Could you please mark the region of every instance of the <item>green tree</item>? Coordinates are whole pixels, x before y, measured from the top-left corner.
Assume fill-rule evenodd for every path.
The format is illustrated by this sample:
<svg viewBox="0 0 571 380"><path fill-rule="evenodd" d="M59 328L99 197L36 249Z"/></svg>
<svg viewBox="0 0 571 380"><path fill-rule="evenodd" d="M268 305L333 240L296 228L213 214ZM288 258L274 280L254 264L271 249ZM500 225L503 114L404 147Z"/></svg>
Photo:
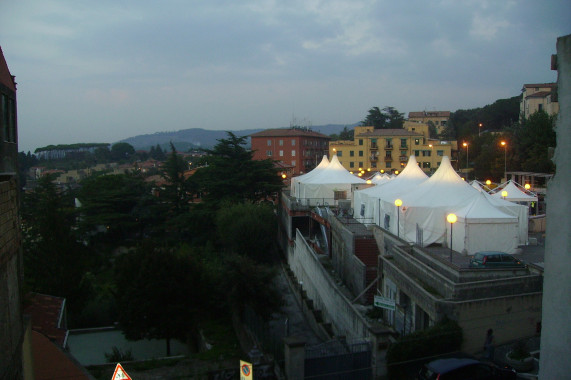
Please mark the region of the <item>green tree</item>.
<svg viewBox="0 0 571 380"><path fill-rule="evenodd" d="M107 240L117 243L125 239L142 233L146 228L150 228L151 223L156 222L156 215L151 211L155 204L154 199L151 195L150 188L140 176L133 174L120 174L116 175L105 175L86 178L82 183L82 187L78 194L78 198L82 205L80 223L82 231L88 235L92 235L98 229L104 231Z"/></svg>
<svg viewBox="0 0 571 380"><path fill-rule="evenodd" d="M549 116L545 111L538 111L522 122L520 127L515 129L516 148L522 170L526 171L552 173L555 168L553 163L548 154L548 149L556 147L556 136L554 127L556 116Z"/></svg>
<svg viewBox="0 0 571 380"><path fill-rule="evenodd" d="M272 258L275 251L275 238L277 235L277 223L276 216L272 208L266 204L239 203L237 204L226 204L218 211L216 220L218 235L218 240L225 249L230 252L248 256L258 262L269 262Z"/></svg>
<svg viewBox="0 0 571 380"><path fill-rule="evenodd" d="M378 107L373 107L369 109L367 117L362 121L361 120L361 125L366 126L372 126L376 129L402 129L404 122L404 114L399 112L394 107L386 106L382 110Z"/></svg>
<svg viewBox="0 0 571 380"><path fill-rule="evenodd" d="M113 144L111 148L111 156L112 160L119 161L129 160L128 159L135 154L135 149L130 144L123 142L118 142L120 143Z"/></svg>
<svg viewBox="0 0 571 380"><path fill-rule="evenodd" d="M208 166L198 169L195 175L195 180L203 194L206 201L218 204L225 200L237 202L249 201L258 201L279 191L284 185L272 160L252 160L253 153L245 148L246 136L239 137L228 131L228 138L219 140L218 144L213 149L205 151L209 154L206 159Z"/></svg>
<svg viewBox="0 0 571 380"><path fill-rule="evenodd" d="M166 355L171 356L170 347L171 339L187 340L192 330L196 328L196 318L197 310L201 302L201 273L199 264L189 250L181 249L174 251L167 249L158 249L152 244L146 244L134 253L125 254L117 259L116 274L119 311L119 323L126 338L131 340L152 339L166 339Z"/></svg>
<svg viewBox="0 0 571 380"><path fill-rule="evenodd" d="M76 215L73 196L69 192L59 191L53 183L50 176L41 177L34 191L25 193L23 198L22 209L22 230L25 272L27 284L31 290L44 293L67 298L73 311L80 309L85 300L85 290L81 285L84 272L90 265L90 261L93 257L85 246L79 243L74 230Z"/></svg>

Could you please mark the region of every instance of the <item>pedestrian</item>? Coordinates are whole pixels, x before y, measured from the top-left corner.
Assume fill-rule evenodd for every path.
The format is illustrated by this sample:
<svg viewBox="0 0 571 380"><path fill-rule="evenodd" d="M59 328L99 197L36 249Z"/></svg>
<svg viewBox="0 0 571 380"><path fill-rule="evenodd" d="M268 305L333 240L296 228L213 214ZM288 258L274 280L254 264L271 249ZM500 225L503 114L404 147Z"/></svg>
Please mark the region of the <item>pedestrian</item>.
<svg viewBox="0 0 571 380"><path fill-rule="evenodd" d="M495 344L494 340L493 329L491 329L491 328L487 330L487 333L484 346L485 356L487 359L492 360L494 359L494 344Z"/></svg>

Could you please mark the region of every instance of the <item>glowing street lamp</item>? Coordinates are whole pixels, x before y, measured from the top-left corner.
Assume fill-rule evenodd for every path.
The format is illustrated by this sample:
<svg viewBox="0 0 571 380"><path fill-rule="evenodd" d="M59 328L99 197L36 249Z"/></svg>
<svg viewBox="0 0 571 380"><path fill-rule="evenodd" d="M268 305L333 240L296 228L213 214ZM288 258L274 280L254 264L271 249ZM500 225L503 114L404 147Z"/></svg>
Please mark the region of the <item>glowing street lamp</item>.
<svg viewBox="0 0 571 380"><path fill-rule="evenodd" d="M397 208L397 237L400 237L400 206L402 206L402 200L400 199L396 199L394 203Z"/></svg>
<svg viewBox="0 0 571 380"><path fill-rule="evenodd" d="M504 177L507 182L507 145L506 141L501 141L500 143L504 148Z"/></svg>
<svg viewBox="0 0 571 380"><path fill-rule="evenodd" d="M468 179L468 175L469 159L469 144L465 142L464 141L463 145L466 149L467 154L466 163L466 179Z"/></svg>
<svg viewBox="0 0 571 380"><path fill-rule="evenodd" d="M524 186L524 187L526 190L530 190L530 186L531 188L530 184L526 183Z"/></svg>
<svg viewBox="0 0 571 380"><path fill-rule="evenodd" d="M505 190L504 189L501 193L502 199L504 199L508 196L508 192Z"/></svg>
<svg viewBox="0 0 571 380"><path fill-rule="evenodd" d="M491 180L487 179L489 180L485 180L487 181L485 182L487 186L490 186L491 184Z"/></svg>
<svg viewBox="0 0 571 380"><path fill-rule="evenodd" d="M452 262L453 241L453 225L457 220L457 216L453 213L451 213L447 215L447 220L450 224L450 262Z"/></svg>
<svg viewBox="0 0 571 380"><path fill-rule="evenodd" d="M479 138L481 134L481 129L483 125L482 123L479 123L478 128L479 126Z"/></svg>

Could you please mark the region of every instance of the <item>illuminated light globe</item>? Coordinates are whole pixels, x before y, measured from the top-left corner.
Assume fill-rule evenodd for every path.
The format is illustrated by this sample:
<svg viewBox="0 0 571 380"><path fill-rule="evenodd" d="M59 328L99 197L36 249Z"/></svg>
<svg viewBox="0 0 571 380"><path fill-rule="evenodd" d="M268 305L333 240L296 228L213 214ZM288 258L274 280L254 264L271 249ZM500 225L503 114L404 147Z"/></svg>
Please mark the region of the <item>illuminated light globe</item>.
<svg viewBox="0 0 571 380"><path fill-rule="evenodd" d="M457 220L457 216L454 214L452 213L447 215L447 221L452 224L456 222Z"/></svg>

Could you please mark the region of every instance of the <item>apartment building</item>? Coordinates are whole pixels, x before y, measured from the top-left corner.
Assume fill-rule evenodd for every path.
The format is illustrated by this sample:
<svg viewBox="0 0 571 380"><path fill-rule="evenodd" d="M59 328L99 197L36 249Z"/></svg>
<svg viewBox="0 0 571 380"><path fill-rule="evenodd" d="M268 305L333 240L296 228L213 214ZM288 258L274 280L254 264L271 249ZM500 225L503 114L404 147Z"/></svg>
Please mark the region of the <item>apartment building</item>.
<svg viewBox="0 0 571 380"><path fill-rule="evenodd" d="M559 105L558 98L557 83L543 83L539 84L524 84L522 91L522 98L520 102L520 118L529 118L529 116L539 111L545 111L547 114L552 115L559 113Z"/></svg>
<svg viewBox="0 0 571 380"><path fill-rule="evenodd" d="M328 153L328 142L331 138L326 135L306 129L292 128L286 129L269 129L250 135L251 139L251 148L253 152L253 159L260 160L267 159L271 159L287 165L291 165L291 175L297 175L307 173L317 166L321 162L322 156Z"/></svg>
<svg viewBox="0 0 571 380"><path fill-rule="evenodd" d="M449 121L451 115L450 111L421 111L419 112L409 112L408 120L412 122L418 122L427 124L432 123L436 128L438 134L442 133L444 129L447 125Z"/></svg>
<svg viewBox="0 0 571 380"><path fill-rule="evenodd" d="M429 173L437 169L444 156L451 157L453 152L458 149L455 141L442 141L429 138L429 127L427 123L405 121L403 129L375 129L371 126L357 126L354 130L354 140L334 141L329 144L329 156L336 154L342 165L349 171L357 171L362 170L367 171L396 172L403 169L411 155L415 155L417 161L422 169Z"/></svg>

